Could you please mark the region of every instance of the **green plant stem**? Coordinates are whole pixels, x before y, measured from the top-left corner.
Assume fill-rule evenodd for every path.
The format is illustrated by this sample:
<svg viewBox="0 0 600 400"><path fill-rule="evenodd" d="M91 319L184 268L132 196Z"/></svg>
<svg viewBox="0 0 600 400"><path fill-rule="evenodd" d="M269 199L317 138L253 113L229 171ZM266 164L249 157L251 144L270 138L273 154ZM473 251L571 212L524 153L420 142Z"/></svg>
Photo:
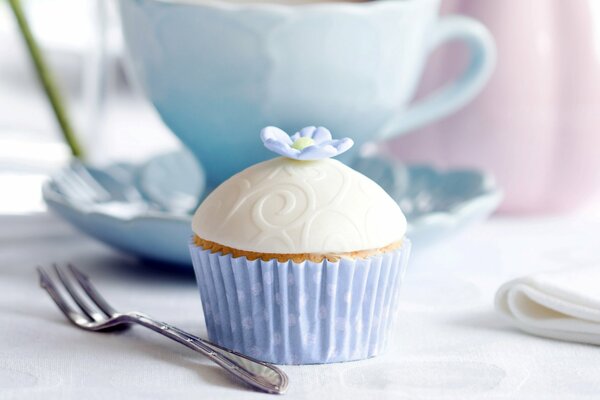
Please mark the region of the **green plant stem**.
<svg viewBox="0 0 600 400"><path fill-rule="evenodd" d="M40 50L33 36L26 18L22 9L20 0L8 0L15 17L21 34L25 42L31 58L34 64L35 70L53 110L56 119L60 127L63 136L70 149L73 156L81 159L83 155L82 149L78 142L59 91Z"/></svg>

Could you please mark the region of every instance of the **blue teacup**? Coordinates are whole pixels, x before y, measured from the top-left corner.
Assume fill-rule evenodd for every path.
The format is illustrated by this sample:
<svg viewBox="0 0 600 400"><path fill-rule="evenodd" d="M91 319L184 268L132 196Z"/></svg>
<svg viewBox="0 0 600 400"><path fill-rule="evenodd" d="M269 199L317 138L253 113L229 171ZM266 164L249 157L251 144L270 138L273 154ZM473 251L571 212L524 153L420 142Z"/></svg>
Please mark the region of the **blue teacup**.
<svg viewBox="0 0 600 400"><path fill-rule="evenodd" d="M495 62L495 51L492 38L486 28L478 22L462 16L438 18L439 0L383 0L358 3L350 2L297 4L247 3L201 0L119 0L126 45L134 74L168 126L196 156L205 168L209 185L217 185L237 171L271 156L258 139L258 132L266 125L275 125L291 133L307 125L324 125L336 135L352 137L358 145L402 134L453 112L473 98L489 78ZM427 57L439 45L454 39L466 41L471 51L470 62L462 75L418 103L407 106L414 94Z"/></svg>

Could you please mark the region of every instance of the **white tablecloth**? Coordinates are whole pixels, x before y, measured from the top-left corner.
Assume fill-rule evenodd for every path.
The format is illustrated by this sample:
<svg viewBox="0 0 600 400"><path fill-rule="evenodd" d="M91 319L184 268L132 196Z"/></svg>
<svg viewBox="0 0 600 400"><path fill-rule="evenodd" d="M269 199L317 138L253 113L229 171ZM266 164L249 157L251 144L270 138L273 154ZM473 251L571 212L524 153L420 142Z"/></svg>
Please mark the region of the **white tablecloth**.
<svg viewBox="0 0 600 400"><path fill-rule="evenodd" d="M283 367L291 379L287 399L463 399L561 399L598 398L600 394L600 351L597 347L548 340L526 335L513 329L493 311L492 296L499 285L510 278L536 271L600 262L600 218L579 214L572 217L525 219L494 219L430 250L415 255L404 283L397 325L387 354L370 360L333 365ZM205 337L201 307L192 273L173 273L141 264L79 234L49 214L0 217L0 399L147 399L158 398L199 399L257 399L269 396L246 390L200 356L151 332L136 328L125 333L99 334L84 332L71 326L38 285L34 267L55 262L71 262L87 271L107 298L121 310L137 309Z"/></svg>

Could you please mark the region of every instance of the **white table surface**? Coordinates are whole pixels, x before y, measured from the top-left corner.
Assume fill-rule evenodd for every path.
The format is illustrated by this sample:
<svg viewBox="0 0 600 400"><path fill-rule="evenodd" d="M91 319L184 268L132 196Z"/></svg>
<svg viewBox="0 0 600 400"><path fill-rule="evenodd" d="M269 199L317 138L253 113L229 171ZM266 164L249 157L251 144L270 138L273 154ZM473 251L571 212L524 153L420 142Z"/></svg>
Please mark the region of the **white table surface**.
<svg viewBox="0 0 600 400"><path fill-rule="evenodd" d="M595 263L600 265L600 218L596 215L581 214L573 216L520 219L496 218L430 250L415 255L402 288L402 299L397 324L387 354L370 360L333 365L283 367L291 379L287 399L470 399L564 399L597 398L600 394L600 350L593 346L560 342L529 336L513 329L493 311L492 300L496 288L508 279L535 271ZM72 262L86 271L109 300L119 308L140 310L205 337L200 302L192 273L175 274L139 263L79 234L50 214L38 214L33 216L0 216L0 399L147 399L158 398L199 399L266 399L270 396L251 392L230 379L216 367L189 350L141 328L118 334L95 334L76 329L69 324L48 297L38 286L34 267L54 262Z"/></svg>

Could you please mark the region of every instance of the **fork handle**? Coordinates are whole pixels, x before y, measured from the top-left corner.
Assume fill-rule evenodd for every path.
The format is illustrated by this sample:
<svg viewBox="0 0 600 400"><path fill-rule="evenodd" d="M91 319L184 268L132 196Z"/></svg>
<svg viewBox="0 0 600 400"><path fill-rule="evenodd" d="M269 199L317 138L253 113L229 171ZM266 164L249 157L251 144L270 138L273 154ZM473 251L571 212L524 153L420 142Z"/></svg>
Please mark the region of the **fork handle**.
<svg viewBox="0 0 600 400"><path fill-rule="evenodd" d="M282 370L270 364L219 346L166 323L155 320L146 315L139 313L126 314L132 322L150 329L160 334L204 355L233 375L255 388L268 393L281 394L285 392L288 382L288 377Z"/></svg>

